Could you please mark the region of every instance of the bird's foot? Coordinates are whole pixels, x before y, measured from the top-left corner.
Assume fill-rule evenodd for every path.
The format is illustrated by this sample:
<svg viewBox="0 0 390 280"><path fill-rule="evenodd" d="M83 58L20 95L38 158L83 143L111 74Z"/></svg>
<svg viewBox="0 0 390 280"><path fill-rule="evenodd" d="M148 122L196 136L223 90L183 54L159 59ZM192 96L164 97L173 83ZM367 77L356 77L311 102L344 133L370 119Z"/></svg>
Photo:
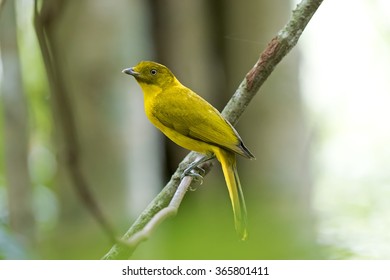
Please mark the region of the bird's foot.
<svg viewBox="0 0 390 280"><path fill-rule="evenodd" d="M212 155L207 155L202 157L196 161L190 164L183 172L181 176L181 181L184 177L189 176L198 181L200 181L200 184L204 183L203 182L203 176L206 173L204 169L198 166L201 164L214 158L216 156Z"/></svg>
<svg viewBox="0 0 390 280"><path fill-rule="evenodd" d="M192 166L192 165L190 166L184 170L181 176L181 181L184 177L189 176L196 180L196 181L200 181L200 184L204 183L203 182L203 175L205 174L205 170L198 166Z"/></svg>

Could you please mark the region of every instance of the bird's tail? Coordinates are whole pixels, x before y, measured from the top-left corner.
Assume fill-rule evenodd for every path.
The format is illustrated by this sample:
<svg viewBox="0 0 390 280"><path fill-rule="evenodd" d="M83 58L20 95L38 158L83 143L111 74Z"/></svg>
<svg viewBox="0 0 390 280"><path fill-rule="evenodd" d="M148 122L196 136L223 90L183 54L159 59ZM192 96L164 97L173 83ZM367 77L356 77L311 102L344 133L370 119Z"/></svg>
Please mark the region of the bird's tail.
<svg viewBox="0 0 390 280"><path fill-rule="evenodd" d="M234 153L220 149L215 153L217 158L221 164L223 172L228 189L233 209L236 230L241 239L244 240L247 238L247 214L245 202L236 166L236 156Z"/></svg>

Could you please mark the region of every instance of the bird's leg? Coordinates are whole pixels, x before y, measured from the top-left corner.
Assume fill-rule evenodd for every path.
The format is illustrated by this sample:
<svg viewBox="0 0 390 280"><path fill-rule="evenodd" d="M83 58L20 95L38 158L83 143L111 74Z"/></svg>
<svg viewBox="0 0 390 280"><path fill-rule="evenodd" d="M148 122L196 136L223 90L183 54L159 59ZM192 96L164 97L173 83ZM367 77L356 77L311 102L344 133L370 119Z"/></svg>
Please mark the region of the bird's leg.
<svg viewBox="0 0 390 280"><path fill-rule="evenodd" d="M182 179L187 176L190 176L196 179L198 179L202 180L203 178L203 176L202 176L205 172L205 170L200 167L199 166L199 165L212 159L215 158L215 155L206 155L204 156L190 164L183 172L181 176L181 180ZM194 172L196 169L199 173Z"/></svg>

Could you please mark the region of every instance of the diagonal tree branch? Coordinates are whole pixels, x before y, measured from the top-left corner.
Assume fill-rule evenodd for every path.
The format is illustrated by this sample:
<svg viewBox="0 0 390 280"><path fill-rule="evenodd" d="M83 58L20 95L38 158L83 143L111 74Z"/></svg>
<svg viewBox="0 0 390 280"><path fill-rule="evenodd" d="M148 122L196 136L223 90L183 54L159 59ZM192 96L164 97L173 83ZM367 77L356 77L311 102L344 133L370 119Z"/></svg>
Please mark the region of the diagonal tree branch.
<svg viewBox="0 0 390 280"><path fill-rule="evenodd" d="M302 0L292 13L291 19L270 42L266 48L261 54L257 62L247 74L230 100L222 112L223 116L234 125L238 122L239 118L262 85L270 75L276 66L289 52L296 44L306 26L319 7L323 0ZM156 227L165 219L176 214L180 205L181 200L184 196L186 192L193 184L192 178L186 177L180 182L180 176L186 167L199 156L196 152L190 152L181 163L171 179L160 193L148 206L124 235L121 242L115 244L102 259L126 259L130 257L140 243L148 238ZM207 162L201 166L207 174L212 166L212 162Z"/></svg>

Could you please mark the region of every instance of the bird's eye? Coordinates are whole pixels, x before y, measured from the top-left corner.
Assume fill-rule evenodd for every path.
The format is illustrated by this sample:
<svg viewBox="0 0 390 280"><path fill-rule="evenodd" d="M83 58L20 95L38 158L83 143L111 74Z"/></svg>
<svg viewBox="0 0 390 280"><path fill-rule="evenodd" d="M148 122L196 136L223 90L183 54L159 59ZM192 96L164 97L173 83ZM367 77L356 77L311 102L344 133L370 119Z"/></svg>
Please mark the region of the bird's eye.
<svg viewBox="0 0 390 280"><path fill-rule="evenodd" d="M156 75L157 74L157 70L155 69L151 69L150 72L152 75Z"/></svg>

